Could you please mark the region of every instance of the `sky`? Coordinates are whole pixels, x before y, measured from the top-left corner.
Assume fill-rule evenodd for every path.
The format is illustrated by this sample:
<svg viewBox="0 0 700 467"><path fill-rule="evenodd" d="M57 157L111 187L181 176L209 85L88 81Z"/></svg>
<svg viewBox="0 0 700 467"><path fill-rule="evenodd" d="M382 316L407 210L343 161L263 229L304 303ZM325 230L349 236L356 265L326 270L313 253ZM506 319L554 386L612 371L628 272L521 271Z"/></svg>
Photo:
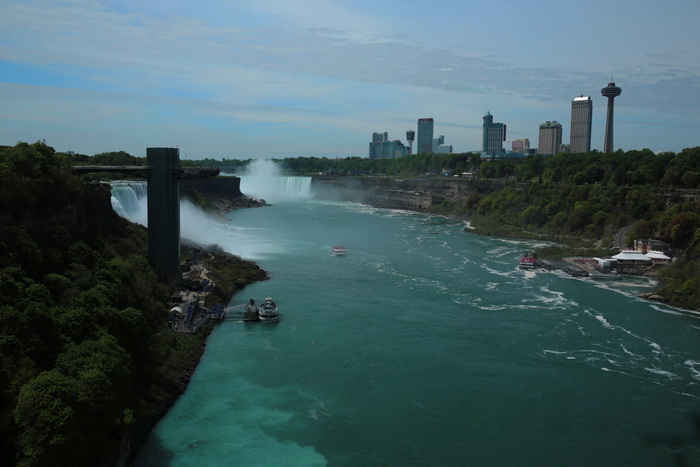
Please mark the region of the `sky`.
<svg viewBox="0 0 700 467"><path fill-rule="evenodd" d="M478 2L467 0L196 0L0 0L0 146L42 140L57 150L90 155L121 150L142 158L148 147L179 147L181 158L367 157L372 132L388 132L390 140L405 140L407 130L416 130L418 118L433 117L436 137L442 134L455 152L480 151L483 116L487 111L507 126L507 149L513 139L529 138L532 148L538 145L539 124L554 120L563 124L563 143L569 140L572 98L585 94L593 98L592 149L603 149L607 100L599 92L612 79L623 91L615 101L615 149L677 152L700 145L700 40L697 33L700 5L697 0L556 0Z"/></svg>

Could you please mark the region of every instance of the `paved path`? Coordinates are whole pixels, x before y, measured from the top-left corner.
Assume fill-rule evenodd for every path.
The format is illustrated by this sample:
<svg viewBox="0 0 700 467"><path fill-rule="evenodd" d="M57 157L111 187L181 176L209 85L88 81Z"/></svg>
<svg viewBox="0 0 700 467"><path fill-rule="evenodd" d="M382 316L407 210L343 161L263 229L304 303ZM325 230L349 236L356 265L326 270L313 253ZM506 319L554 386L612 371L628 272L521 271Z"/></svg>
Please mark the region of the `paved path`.
<svg viewBox="0 0 700 467"><path fill-rule="evenodd" d="M627 233L632 227L632 225L628 225L618 230L618 231L614 236L614 247L622 249L627 249L626 241L627 237Z"/></svg>

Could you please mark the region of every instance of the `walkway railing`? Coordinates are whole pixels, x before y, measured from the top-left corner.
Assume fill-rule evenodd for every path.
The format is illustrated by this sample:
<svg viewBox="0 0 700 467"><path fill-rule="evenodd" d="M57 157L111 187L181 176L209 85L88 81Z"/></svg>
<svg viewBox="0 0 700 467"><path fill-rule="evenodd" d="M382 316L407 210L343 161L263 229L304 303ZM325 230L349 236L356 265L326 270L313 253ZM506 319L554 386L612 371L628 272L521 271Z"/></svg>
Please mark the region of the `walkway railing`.
<svg viewBox="0 0 700 467"><path fill-rule="evenodd" d="M239 305L233 306L228 307L223 310L223 314L225 318L241 318L244 316L245 310L247 304L243 304Z"/></svg>

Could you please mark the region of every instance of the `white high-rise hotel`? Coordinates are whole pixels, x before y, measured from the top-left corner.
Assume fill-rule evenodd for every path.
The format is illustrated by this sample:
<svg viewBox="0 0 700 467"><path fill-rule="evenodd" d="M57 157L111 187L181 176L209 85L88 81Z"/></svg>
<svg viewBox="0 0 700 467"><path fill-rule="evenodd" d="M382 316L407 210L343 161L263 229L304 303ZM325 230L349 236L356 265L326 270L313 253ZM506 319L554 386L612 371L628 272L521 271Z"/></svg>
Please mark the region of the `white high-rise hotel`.
<svg viewBox="0 0 700 467"><path fill-rule="evenodd" d="M590 97L581 95L580 97L575 97L572 103L570 142L570 151L573 153L582 153L590 151L591 139L592 113L592 101Z"/></svg>

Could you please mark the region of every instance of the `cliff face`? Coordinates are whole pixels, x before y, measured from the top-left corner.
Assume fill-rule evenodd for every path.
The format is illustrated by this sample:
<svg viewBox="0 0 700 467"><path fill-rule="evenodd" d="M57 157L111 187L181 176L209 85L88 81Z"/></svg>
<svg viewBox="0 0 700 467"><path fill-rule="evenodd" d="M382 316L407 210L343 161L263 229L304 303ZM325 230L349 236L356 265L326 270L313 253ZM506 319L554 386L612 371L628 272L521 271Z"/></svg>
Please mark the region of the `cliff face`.
<svg viewBox="0 0 700 467"><path fill-rule="evenodd" d="M411 178L369 177L313 176L312 187L318 197L365 203L379 207L416 210L422 210L441 203L445 200L455 202L473 195L488 195L509 186L519 190L527 190L529 183L516 183L511 180L499 179L475 179L448 177L440 178ZM667 207L679 202L700 200L700 190L664 187L652 187L653 192L663 200ZM632 190L636 187L618 187L624 191ZM557 185L549 185L551 189L557 190Z"/></svg>
<svg viewBox="0 0 700 467"><path fill-rule="evenodd" d="M181 196L188 198L203 208L223 213L236 209L247 207L256 207L265 205L264 201L255 199L243 194L240 190L240 178L236 177L217 177L208 179L185 179L181 181Z"/></svg>
<svg viewBox="0 0 700 467"><path fill-rule="evenodd" d="M195 191L208 195L214 195L220 197L230 197L234 198L243 196L240 190L240 178L236 177L214 177L216 178L198 179L186 179L181 181L181 192L185 197Z"/></svg>
<svg viewBox="0 0 700 467"><path fill-rule="evenodd" d="M410 179L379 177L350 177L314 176L312 180L312 188L318 197L360 202L380 207L417 210L427 209L431 206L440 204L445 199L454 201L475 194L489 194L506 186L506 181L500 180L490 180L486 181L460 178L432 178Z"/></svg>

